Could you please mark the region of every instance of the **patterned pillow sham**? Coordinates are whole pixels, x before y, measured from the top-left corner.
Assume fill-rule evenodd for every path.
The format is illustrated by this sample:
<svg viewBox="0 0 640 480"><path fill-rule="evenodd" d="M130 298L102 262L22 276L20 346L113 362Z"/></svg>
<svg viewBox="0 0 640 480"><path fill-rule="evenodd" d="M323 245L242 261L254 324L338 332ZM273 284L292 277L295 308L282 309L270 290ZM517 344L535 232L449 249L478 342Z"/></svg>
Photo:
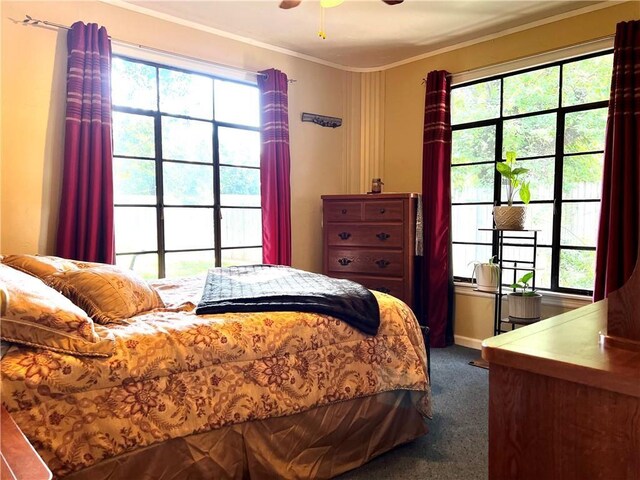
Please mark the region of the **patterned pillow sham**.
<svg viewBox="0 0 640 480"><path fill-rule="evenodd" d="M54 273L72 270L77 270L81 267L76 262L63 258L52 256L47 256L20 254L14 255L6 255L1 259L2 263L16 269L42 279Z"/></svg>
<svg viewBox="0 0 640 480"><path fill-rule="evenodd" d="M92 321L85 312L59 293L50 288L37 278L6 265L0 264L0 333L0 337L6 341L75 355L96 356L110 356L113 352L115 339L112 334L104 330L98 334Z"/></svg>
<svg viewBox="0 0 640 480"><path fill-rule="evenodd" d="M121 269L115 266L106 265L92 267L55 273L45 278L45 282L59 291L91 316L95 322L106 324L130 318L135 315L165 306L157 292L146 282L131 271Z"/></svg>

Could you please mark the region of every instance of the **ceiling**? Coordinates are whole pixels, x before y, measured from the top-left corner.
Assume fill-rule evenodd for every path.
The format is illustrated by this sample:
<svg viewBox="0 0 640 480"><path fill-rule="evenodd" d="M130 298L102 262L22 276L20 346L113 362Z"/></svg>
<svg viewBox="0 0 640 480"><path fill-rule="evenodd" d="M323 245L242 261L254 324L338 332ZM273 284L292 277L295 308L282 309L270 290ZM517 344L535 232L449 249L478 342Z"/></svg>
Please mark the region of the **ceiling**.
<svg viewBox="0 0 640 480"><path fill-rule="evenodd" d="M129 5L135 9L194 23L209 29L213 29L307 56L325 63L355 70L383 67L447 47L593 5L607 3L594 1L533 1L519 0L465 1L407 0L402 4L390 6L378 0L346 0L342 5L325 10L325 41L318 37L321 8L317 0L304 0L299 7L288 10L278 8L279 0L245 1L233 0L201 1L127 1L118 2L123 6Z"/></svg>

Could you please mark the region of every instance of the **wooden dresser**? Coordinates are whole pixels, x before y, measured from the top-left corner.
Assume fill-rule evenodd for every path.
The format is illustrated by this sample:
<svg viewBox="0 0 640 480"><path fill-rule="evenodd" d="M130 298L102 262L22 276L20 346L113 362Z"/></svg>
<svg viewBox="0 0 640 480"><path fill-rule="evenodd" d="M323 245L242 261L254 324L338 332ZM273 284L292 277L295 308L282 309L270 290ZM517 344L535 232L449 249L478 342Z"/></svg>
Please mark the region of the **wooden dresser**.
<svg viewBox="0 0 640 480"><path fill-rule="evenodd" d="M415 310L415 248L416 214L418 195L414 193L396 193L392 194L322 195L323 205L324 258L323 273L329 276L353 280L368 288L390 294L402 300Z"/></svg>
<svg viewBox="0 0 640 480"><path fill-rule="evenodd" d="M553 318L488 339L483 342L483 358L489 362L489 480L537 480L547 479L570 480L598 479L607 480L636 480L640 478L640 351L609 347L600 343L600 333L607 330L607 299Z"/></svg>

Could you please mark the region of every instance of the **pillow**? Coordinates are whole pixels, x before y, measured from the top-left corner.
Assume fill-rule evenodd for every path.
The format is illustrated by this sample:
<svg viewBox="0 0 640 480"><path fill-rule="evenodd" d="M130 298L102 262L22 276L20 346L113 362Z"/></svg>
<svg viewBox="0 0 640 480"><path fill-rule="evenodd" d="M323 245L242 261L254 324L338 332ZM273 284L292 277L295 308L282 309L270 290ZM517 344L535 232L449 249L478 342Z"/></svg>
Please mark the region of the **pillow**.
<svg viewBox="0 0 640 480"><path fill-rule="evenodd" d="M16 269L42 279L54 273L59 272L73 270L77 270L81 268L76 262L58 257L52 256L44 256L20 254L18 255L7 255L2 258L2 263Z"/></svg>
<svg viewBox="0 0 640 480"><path fill-rule="evenodd" d="M84 310L98 323L105 324L116 322L153 309L165 307L158 293L148 284L131 271L125 270L109 265L102 265L92 267L55 273L45 278L46 283L59 291Z"/></svg>
<svg viewBox="0 0 640 480"><path fill-rule="evenodd" d="M105 332L101 335L97 335L93 322L86 313L61 294L52 289L36 278L6 265L0 264L0 315L0 337L4 340L17 343L76 355L99 356L108 356L113 353L114 339L112 334Z"/></svg>

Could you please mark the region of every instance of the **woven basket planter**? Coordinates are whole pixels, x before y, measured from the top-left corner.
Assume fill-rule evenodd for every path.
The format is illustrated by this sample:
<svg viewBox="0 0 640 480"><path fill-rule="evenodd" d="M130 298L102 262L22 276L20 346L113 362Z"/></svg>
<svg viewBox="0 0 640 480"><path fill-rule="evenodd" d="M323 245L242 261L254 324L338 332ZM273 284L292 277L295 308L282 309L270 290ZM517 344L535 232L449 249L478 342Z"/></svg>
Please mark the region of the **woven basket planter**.
<svg viewBox="0 0 640 480"><path fill-rule="evenodd" d="M541 314L541 305L542 295L534 292L532 295L524 295L518 292L508 294L508 301L509 317L520 319L526 319L535 320L540 318Z"/></svg>
<svg viewBox="0 0 640 480"><path fill-rule="evenodd" d="M523 206L495 206L493 210L494 220L497 229L510 230L524 230L524 227L526 215L526 208Z"/></svg>

